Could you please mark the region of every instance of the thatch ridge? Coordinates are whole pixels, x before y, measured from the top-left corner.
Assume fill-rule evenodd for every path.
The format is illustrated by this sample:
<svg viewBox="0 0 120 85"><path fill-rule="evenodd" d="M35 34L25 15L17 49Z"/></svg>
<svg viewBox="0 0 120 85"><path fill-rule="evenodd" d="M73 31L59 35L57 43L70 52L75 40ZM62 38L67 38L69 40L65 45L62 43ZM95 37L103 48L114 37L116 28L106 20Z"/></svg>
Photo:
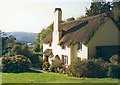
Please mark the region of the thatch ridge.
<svg viewBox="0 0 120 85"><path fill-rule="evenodd" d="M69 22L65 23L61 23L59 31L63 30L66 31L67 31L73 28L75 29L79 29L77 30L75 30L75 31L68 34L65 34L60 40L58 44L60 45L64 45L69 46L72 44L74 44L78 42L80 42L84 44L88 44L87 43L97 30L99 26L107 20L107 16L104 12L103 14L101 14L94 16L85 18L80 20L76 20ZM51 43L52 41L52 33L51 33L45 38L43 43ZM78 28L81 23L86 22L84 21L88 21L88 24L81 28L80 29Z"/></svg>

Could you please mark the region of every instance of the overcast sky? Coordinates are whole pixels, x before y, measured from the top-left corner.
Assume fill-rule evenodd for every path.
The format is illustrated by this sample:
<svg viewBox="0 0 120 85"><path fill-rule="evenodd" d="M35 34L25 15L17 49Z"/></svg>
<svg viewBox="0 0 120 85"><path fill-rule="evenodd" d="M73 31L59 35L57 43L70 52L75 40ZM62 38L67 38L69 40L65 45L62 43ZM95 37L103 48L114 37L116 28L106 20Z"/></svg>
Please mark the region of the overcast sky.
<svg viewBox="0 0 120 85"><path fill-rule="evenodd" d="M24 0L0 0L0 30L7 32L10 31L17 31L32 32L37 33L41 31L41 29L45 28L46 27L51 23L52 23L54 15L54 10L57 6L58 7L62 9L62 15L63 15L62 19L64 20L70 17L77 17L85 14L85 11L86 7L89 8L91 0L85 0L83 3L83 0L71 0L67 1L63 0L60 1L56 0Z"/></svg>

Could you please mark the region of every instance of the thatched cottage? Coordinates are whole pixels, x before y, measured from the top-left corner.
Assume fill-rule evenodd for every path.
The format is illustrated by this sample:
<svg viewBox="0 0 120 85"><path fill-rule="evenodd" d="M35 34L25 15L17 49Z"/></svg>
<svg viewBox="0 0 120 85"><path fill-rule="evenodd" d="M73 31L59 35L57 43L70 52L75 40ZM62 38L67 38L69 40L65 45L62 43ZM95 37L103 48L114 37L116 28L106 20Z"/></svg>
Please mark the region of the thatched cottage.
<svg viewBox="0 0 120 85"><path fill-rule="evenodd" d="M106 49L106 51L111 52L111 48L115 48L118 47L119 44L118 39L118 35L120 31L112 18L111 18L106 14L101 14L94 16L85 18L80 20L76 20L69 22L62 23L62 11L60 8L56 8L54 12L54 27L53 32L52 32L46 36L46 37L43 41L43 47L44 55L50 63L55 60L58 59L62 60L65 65L70 65L73 59L77 57L81 58L82 59L87 59L90 57L95 57L100 56L105 58L105 56L104 56L106 52L101 53L102 51L102 49ZM53 56L52 58L49 56ZM118 52L118 49L117 51L114 52ZM108 56L110 56L109 54Z"/></svg>

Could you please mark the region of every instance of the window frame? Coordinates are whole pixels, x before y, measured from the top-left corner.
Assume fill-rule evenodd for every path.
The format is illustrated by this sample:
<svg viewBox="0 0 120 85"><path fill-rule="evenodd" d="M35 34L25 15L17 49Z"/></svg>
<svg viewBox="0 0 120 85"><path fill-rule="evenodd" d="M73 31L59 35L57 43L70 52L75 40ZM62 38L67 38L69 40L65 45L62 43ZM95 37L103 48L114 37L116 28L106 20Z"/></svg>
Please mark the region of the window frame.
<svg viewBox="0 0 120 85"><path fill-rule="evenodd" d="M82 52L82 44L83 43L79 42L77 44L77 50L81 50Z"/></svg>
<svg viewBox="0 0 120 85"><path fill-rule="evenodd" d="M62 60L64 65L68 65L68 56L66 55L62 55Z"/></svg>

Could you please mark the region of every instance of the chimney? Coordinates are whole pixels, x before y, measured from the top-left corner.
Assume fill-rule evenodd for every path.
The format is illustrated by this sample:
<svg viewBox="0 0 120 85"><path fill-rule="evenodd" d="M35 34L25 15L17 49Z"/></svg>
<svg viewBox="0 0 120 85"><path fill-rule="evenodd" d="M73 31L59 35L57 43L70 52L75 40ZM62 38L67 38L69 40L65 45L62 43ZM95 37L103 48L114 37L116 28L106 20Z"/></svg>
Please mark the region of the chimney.
<svg viewBox="0 0 120 85"><path fill-rule="evenodd" d="M61 29L59 28L62 20L62 13L61 8L55 8L54 15L54 24L53 37L52 36L53 41L52 39L53 45L57 45L60 39L61 35L59 30Z"/></svg>
<svg viewBox="0 0 120 85"><path fill-rule="evenodd" d="M60 24L62 20L62 12L61 8L55 8L54 15L54 31L58 31L59 29Z"/></svg>

